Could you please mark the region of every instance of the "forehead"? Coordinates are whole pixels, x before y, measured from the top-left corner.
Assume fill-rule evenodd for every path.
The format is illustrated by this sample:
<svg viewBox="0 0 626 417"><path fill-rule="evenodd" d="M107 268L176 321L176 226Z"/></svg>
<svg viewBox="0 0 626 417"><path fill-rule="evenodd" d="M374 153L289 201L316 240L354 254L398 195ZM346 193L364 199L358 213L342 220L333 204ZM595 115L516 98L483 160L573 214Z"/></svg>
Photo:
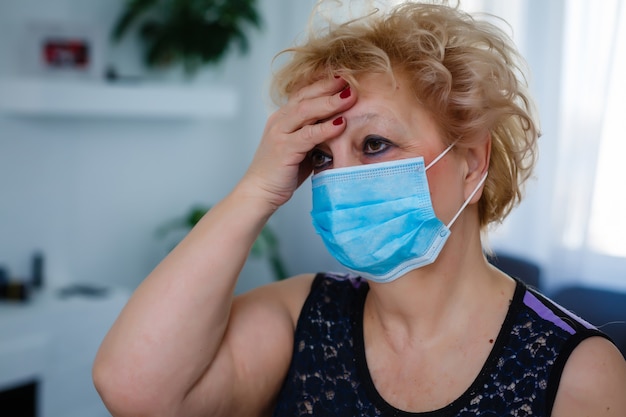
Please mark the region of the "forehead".
<svg viewBox="0 0 626 417"><path fill-rule="evenodd" d="M358 98L354 107L346 112L351 121L361 124L376 123L398 124L406 128L414 123L423 124L426 119L431 119L429 114L416 97L408 78L401 73L387 74L373 73L375 74L364 74L358 78L356 88L358 92Z"/></svg>

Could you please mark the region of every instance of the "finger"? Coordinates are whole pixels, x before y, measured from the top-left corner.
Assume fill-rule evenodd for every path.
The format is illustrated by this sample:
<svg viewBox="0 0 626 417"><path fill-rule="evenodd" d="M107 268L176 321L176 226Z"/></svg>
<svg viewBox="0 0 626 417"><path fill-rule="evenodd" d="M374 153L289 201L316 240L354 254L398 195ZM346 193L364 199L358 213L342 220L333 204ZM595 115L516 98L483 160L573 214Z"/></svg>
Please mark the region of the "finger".
<svg viewBox="0 0 626 417"><path fill-rule="evenodd" d="M357 99L355 91L348 86L331 94L320 95L291 101L283 110L282 126L281 130L285 133L291 133L300 129L305 126L315 124L324 120L334 119L334 116L348 109L354 105Z"/></svg>
<svg viewBox="0 0 626 417"><path fill-rule="evenodd" d="M303 86L293 93L289 98L288 102L298 102L321 96L333 95L343 90L348 84L343 78L337 76L333 77L324 78Z"/></svg>
<svg viewBox="0 0 626 417"><path fill-rule="evenodd" d="M336 116L352 107L356 102L356 94L349 86L343 90L331 96L325 96L313 98L299 102L292 108L288 112L283 120L282 127L284 133L290 133L295 132L304 127L310 125L314 125L331 120L335 120Z"/></svg>
<svg viewBox="0 0 626 417"><path fill-rule="evenodd" d="M303 148L308 152L316 146L331 139L340 135L346 129L346 119L342 116L338 116L329 120L319 123L303 126L296 134L299 140L297 142L302 143Z"/></svg>

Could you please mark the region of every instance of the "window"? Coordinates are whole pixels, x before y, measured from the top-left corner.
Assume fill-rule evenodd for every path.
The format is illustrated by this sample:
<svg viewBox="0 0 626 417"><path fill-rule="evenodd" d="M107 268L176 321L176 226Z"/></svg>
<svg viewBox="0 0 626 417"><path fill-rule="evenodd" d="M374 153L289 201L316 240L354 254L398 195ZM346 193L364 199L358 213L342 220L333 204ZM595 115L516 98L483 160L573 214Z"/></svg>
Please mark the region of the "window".
<svg viewBox="0 0 626 417"><path fill-rule="evenodd" d="M619 3L618 19L610 29L615 30L611 64L608 77L606 108L602 121L601 140L599 146L597 170L594 185L590 220L589 225L589 245L590 249L613 256L626 258L626 135L623 122L623 104L626 99L626 82L624 76L626 72L626 7ZM626 269L623 276L626 281Z"/></svg>
<svg viewBox="0 0 626 417"><path fill-rule="evenodd" d="M492 247L520 254L535 260L543 266L549 290L576 280L591 285L626 289L626 134L623 127L622 103L626 102L626 83L622 74L626 73L626 6L621 0L573 0L549 2L541 0L516 0L508 3L491 0L464 0L460 5L470 11L485 11L504 18L510 24L514 39L531 66L531 86L539 107L543 135L539 142L539 161L536 172L536 179L529 182L525 200L492 235Z"/></svg>

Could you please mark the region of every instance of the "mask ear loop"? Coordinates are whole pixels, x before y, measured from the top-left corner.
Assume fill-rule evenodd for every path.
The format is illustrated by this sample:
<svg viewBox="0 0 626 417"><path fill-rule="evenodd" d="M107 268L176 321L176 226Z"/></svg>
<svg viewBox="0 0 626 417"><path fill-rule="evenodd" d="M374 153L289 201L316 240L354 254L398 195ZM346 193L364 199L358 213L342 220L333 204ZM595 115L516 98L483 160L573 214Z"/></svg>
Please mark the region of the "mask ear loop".
<svg viewBox="0 0 626 417"><path fill-rule="evenodd" d="M446 226L449 229L454 223L458 218L462 212L467 206L471 200L473 198L484 183L487 177L488 173L488 170L483 176L477 185L470 195L465 201L459 210L453 218Z"/></svg>
<svg viewBox="0 0 626 417"><path fill-rule="evenodd" d="M456 141L451 144L441 153L432 161L426 166L425 170L427 170L431 167L441 159L453 148L456 143Z"/></svg>

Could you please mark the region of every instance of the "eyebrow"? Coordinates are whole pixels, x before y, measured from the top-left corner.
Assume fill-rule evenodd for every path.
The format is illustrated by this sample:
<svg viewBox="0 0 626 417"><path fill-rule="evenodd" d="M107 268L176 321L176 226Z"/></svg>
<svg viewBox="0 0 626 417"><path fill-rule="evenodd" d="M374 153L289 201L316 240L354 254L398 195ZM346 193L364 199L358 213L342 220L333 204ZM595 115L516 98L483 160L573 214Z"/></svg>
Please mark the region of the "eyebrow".
<svg viewBox="0 0 626 417"><path fill-rule="evenodd" d="M382 117L379 113L369 112L367 113L365 113L355 116L355 119L359 120L364 119L367 121L367 120L376 119L384 119L389 120L387 119Z"/></svg>

